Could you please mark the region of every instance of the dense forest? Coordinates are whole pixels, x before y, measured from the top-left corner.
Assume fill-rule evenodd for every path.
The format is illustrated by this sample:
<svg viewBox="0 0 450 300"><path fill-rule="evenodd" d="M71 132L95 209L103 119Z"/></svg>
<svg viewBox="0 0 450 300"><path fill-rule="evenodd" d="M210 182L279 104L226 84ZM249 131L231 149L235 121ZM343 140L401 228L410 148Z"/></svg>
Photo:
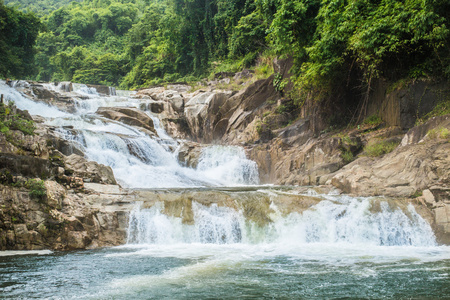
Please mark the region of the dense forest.
<svg viewBox="0 0 450 300"><path fill-rule="evenodd" d="M448 0L190 0L93 0L73 1L41 0L37 1L21 0L0 0L0 35L1 67L3 76L50 81L71 81L134 88L166 82L193 81L219 71L237 71L263 63L276 56L293 58L292 80L295 84L295 97L301 99L302 93L314 91L327 92L350 83L363 88L369 87L373 79L382 77L393 81L403 78L450 77L449 21L450 4ZM39 15L40 19L34 16L33 12Z"/></svg>

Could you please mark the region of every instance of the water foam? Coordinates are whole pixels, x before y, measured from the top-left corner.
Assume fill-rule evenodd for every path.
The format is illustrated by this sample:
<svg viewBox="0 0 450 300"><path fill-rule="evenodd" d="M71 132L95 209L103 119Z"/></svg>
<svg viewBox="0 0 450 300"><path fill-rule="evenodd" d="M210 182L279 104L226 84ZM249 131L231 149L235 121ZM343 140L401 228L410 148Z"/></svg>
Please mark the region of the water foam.
<svg viewBox="0 0 450 300"><path fill-rule="evenodd" d="M346 196L328 196L325 199L302 213L281 214L275 205L271 205L273 209L265 218L274 220L263 226L257 224L253 221L245 218L243 211L227 207L219 207L215 204L207 206L192 201L193 219L192 224L183 224L181 217L168 216L164 214L164 205L160 203L150 209L142 209L138 206L130 215L128 238L128 244L174 244L178 243L221 244L241 243L246 244L269 244L274 243L286 246L293 246L314 243L386 246L436 246L436 241L432 230L427 222L416 213L412 205L402 207L390 205L387 201L373 198L354 198ZM235 206L240 207L237 202Z"/></svg>

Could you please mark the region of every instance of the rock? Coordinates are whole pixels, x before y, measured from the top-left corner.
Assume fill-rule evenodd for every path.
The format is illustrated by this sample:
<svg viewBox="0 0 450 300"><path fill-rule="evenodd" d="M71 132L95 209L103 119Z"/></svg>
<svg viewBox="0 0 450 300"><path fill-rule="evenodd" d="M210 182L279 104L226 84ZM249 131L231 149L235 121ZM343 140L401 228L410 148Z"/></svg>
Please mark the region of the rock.
<svg viewBox="0 0 450 300"><path fill-rule="evenodd" d="M184 142L182 146L178 149L178 155L177 155L179 163L185 166L192 168L196 168L198 164L200 156L202 152L202 149L205 148L205 145L193 142Z"/></svg>
<svg viewBox="0 0 450 300"><path fill-rule="evenodd" d="M106 86L102 85L87 85L88 87L95 88L98 93L101 94L105 95L112 96L116 95L116 89L113 87Z"/></svg>
<svg viewBox="0 0 450 300"><path fill-rule="evenodd" d="M26 224L15 224L14 227L15 242L18 244L20 244L23 249L27 249L29 247L30 243L30 235L27 228Z"/></svg>
<svg viewBox="0 0 450 300"><path fill-rule="evenodd" d="M67 246L69 250L84 249L90 244L91 240L86 231L69 231L67 235Z"/></svg>
<svg viewBox="0 0 450 300"><path fill-rule="evenodd" d="M84 186L86 190L91 191L96 193L107 194L122 194L120 186L116 185L107 184L87 183L85 183Z"/></svg>
<svg viewBox="0 0 450 300"><path fill-rule="evenodd" d="M92 161L88 161L84 158L76 154L73 154L63 159L67 167L73 171L74 176L83 178L86 181L97 183L113 184L117 184L112 171L111 167L102 165Z"/></svg>
<svg viewBox="0 0 450 300"><path fill-rule="evenodd" d="M96 113L107 118L121 122L128 125L139 127L146 129L153 133L155 135L157 135L156 131L154 127L153 121L146 113L134 108L122 107L100 107Z"/></svg>
<svg viewBox="0 0 450 300"><path fill-rule="evenodd" d="M450 130L450 115L441 116L432 118L425 123L410 129L404 137L401 142L402 147L413 144L416 144L422 141L424 138L431 130L439 128L445 128Z"/></svg>
<svg viewBox="0 0 450 300"><path fill-rule="evenodd" d="M173 90L178 92L179 93L184 93L188 92L193 88L189 85L181 84L171 84L173 85L168 85L167 88L169 90Z"/></svg>
<svg viewBox="0 0 450 300"><path fill-rule="evenodd" d="M35 178L37 177L42 178L48 178L57 174L57 168L59 167L53 165L49 160L43 159L36 157L31 156L19 155L8 153L0 153L0 170L3 169L9 170L10 173L14 175L18 175Z"/></svg>
<svg viewBox="0 0 450 300"><path fill-rule="evenodd" d="M65 81L67 82L59 82L59 84L57 85L62 91L67 92L72 92L73 90L73 86L72 82Z"/></svg>
<svg viewBox="0 0 450 300"><path fill-rule="evenodd" d="M250 78L253 77L254 72L253 70L245 69L240 72L238 72L234 75L233 80L237 82L241 82Z"/></svg>
<svg viewBox="0 0 450 300"><path fill-rule="evenodd" d="M424 189L422 193L423 193L422 195L424 199L427 203L431 205L435 205L435 198L432 193L429 189Z"/></svg>
<svg viewBox="0 0 450 300"><path fill-rule="evenodd" d="M47 203L51 208L58 209L58 210L62 208L62 202L67 195L67 193L66 189L55 181L47 181L46 180L45 185L47 192Z"/></svg>

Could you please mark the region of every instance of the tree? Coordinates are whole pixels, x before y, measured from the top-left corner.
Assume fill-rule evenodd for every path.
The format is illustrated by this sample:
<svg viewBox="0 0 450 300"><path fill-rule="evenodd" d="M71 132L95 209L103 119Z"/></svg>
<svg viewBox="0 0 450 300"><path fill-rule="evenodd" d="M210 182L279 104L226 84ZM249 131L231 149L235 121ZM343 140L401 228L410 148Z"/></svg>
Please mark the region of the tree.
<svg viewBox="0 0 450 300"><path fill-rule="evenodd" d="M34 48L39 31L41 27L41 22L33 13L24 13L4 5L3 0L0 0L0 73L5 77L9 76L19 78L29 76L35 72L34 63L34 58L35 52Z"/></svg>

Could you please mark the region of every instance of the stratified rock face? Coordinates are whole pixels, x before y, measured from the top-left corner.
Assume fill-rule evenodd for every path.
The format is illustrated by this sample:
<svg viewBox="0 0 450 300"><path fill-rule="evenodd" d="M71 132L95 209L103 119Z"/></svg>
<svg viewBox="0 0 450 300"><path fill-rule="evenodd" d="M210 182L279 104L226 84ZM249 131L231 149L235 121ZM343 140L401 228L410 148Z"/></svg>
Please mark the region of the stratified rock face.
<svg viewBox="0 0 450 300"><path fill-rule="evenodd" d="M279 184L310 185L314 185L322 183L320 179L322 175L329 174L334 172L344 165L341 155L341 140L338 138L329 138L324 140L312 139L300 146L286 143L281 139L276 139L269 145L256 146L249 151L249 156L258 163L262 182L275 182Z"/></svg>
<svg viewBox="0 0 450 300"><path fill-rule="evenodd" d="M415 126L416 118L421 118L431 111L435 107L438 102L448 98L450 95L449 85L448 81L435 82L428 80L415 80L402 86L401 84L391 92L388 84L380 80L375 86L370 98L367 114L370 115L377 114L385 121L388 126L398 126L404 130L407 130Z"/></svg>
<svg viewBox="0 0 450 300"><path fill-rule="evenodd" d="M213 141L213 140L222 137L217 134L217 130L215 127L217 120L217 114L220 109L229 98L231 96L231 92L202 92L193 97L185 104L184 113L192 134L196 140L208 143Z"/></svg>
<svg viewBox="0 0 450 300"><path fill-rule="evenodd" d="M438 132L443 129L450 130L450 116L432 118L429 122L412 129L405 135L400 146L390 153L378 159L363 157L356 160L338 171L331 179L331 183L346 192L363 195L372 195L381 194L393 196L409 196L428 187L441 183L450 184L450 144L447 137L442 140ZM432 130L436 130L436 136L432 136Z"/></svg>
<svg viewBox="0 0 450 300"><path fill-rule="evenodd" d="M125 124L142 128L147 130L157 136L157 134L154 128L153 120L144 112L134 108L122 107L100 107L96 113L109 119L121 122Z"/></svg>
<svg viewBox="0 0 450 300"><path fill-rule="evenodd" d="M76 193L66 190L66 188L54 181L47 181L45 185L48 196L37 199L31 197L27 191L23 189L0 185L1 192L0 203L1 207L0 214L0 250L25 250L52 249L63 250L84 249L92 247L122 245L126 239L127 218L128 214L114 204L122 201L126 194L120 190L119 186L101 185L103 190L109 190L109 194L102 194L95 188L87 187L87 193Z"/></svg>

